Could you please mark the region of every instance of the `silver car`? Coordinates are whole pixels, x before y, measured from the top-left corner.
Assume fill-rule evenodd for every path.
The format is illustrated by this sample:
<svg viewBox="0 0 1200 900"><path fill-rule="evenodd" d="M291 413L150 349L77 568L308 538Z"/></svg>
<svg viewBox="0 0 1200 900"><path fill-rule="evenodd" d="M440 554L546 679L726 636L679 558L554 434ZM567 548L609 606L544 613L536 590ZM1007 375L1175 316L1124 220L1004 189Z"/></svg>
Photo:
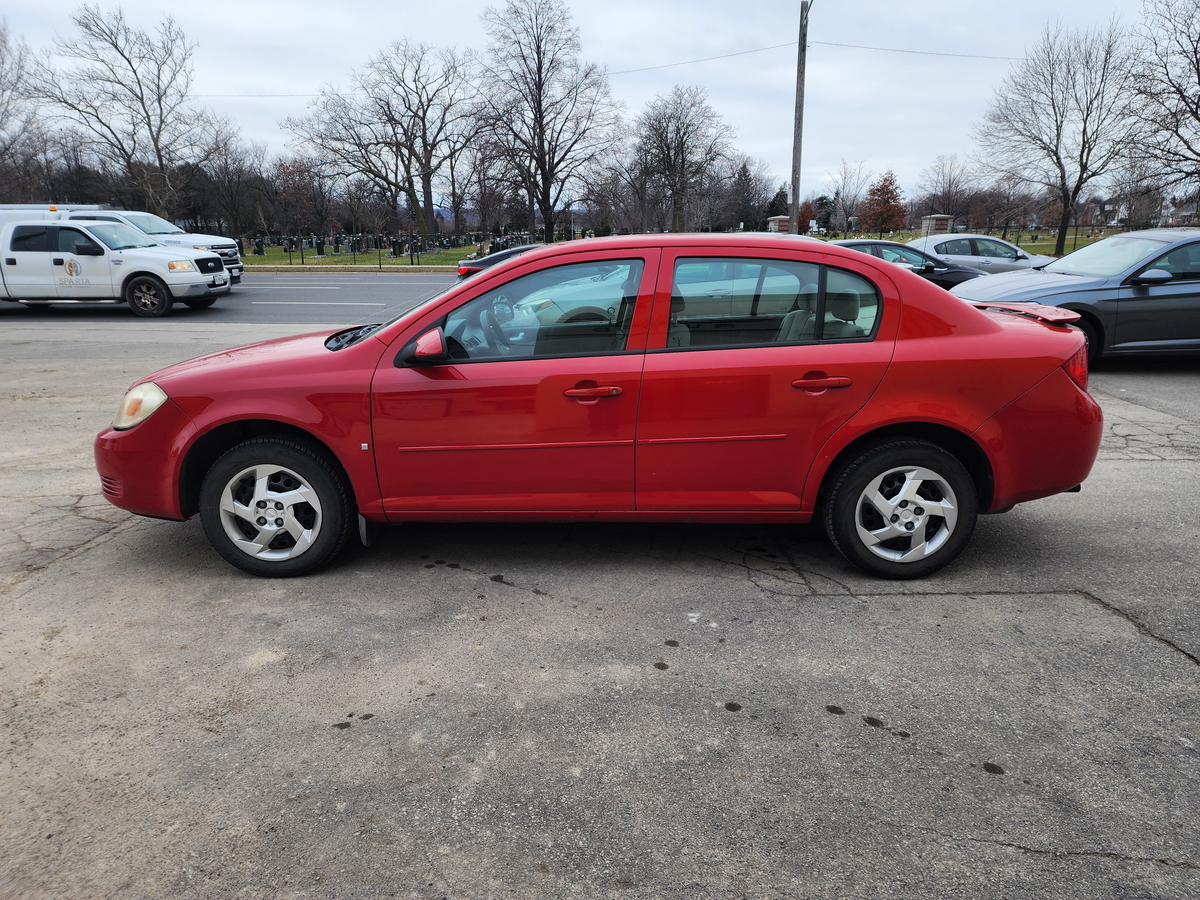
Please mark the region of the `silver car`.
<svg viewBox="0 0 1200 900"><path fill-rule="evenodd" d="M924 237L909 241L909 245L953 263L967 266L990 273L1039 268L1054 261L1055 257L1029 253L1010 243L988 235L970 234L949 234Z"/></svg>

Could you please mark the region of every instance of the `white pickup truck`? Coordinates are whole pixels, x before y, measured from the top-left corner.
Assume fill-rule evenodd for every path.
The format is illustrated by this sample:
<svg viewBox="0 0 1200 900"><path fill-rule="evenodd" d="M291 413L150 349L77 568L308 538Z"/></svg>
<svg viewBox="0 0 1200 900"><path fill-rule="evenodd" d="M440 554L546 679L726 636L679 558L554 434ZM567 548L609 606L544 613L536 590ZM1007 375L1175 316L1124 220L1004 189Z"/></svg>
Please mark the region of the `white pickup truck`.
<svg viewBox="0 0 1200 900"><path fill-rule="evenodd" d="M135 314L145 317L165 316L177 300L194 309L206 308L231 289L221 258L208 251L164 246L126 223L81 220L68 222L44 221L11 222L0 227L0 300L31 305L47 305L53 303L90 304L128 303Z"/></svg>
<svg viewBox="0 0 1200 900"><path fill-rule="evenodd" d="M74 211L65 214L63 218L71 220L89 220L123 222L137 228L159 243L168 246L211 251L220 257L232 285L240 282L244 269L237 243L230 238L184 231L169 221L151 213L120 210L98 210L94 213Z"/></svg>

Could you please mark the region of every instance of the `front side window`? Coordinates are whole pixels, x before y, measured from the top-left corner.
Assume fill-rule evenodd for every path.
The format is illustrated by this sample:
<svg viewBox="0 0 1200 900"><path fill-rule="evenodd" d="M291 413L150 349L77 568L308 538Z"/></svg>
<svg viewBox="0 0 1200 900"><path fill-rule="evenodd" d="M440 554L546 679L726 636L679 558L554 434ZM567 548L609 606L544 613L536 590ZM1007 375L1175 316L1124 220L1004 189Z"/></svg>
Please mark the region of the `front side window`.
<svg viewBox="0 0 1200 900"><path fill-rule="evenodd" d="M862 277L840 269L801 262L752 259L677 259L672 287L666 349L729 347L869 338L874 328L880 307L879 296L873 285Z"/></svg>
<svg viewBox="0 0 1200 900"><path fill-rule="evenodd" d="M1169 272L1173 276L1172 281L1189 281L1200 280L1200 243L1178 247L1161 257L1149 266L1148 271L1157 269Z"/></svg>
<svg viewBox="0 0 1200 900"><path fill-rule="evenodd" d="M981 239L976 239L975 241L979 257L983 257L1015 260L1018 252L1013 248L1007 245L993 240Z"/></svg>
<svg viewBox="0 0 1200 900"><path fill-rule="evenodd" d="M923 269L927 262L934 262L918 252L907 248L880 245L878 249L881 256L885 261L900 265L905 265L920 269Z"/></svg>
<svg viewBox="0 0 1200 900"><path fill-rule="evenodd" d="M10 244L11 252L49 252L51 249L49 241L49 234L47 226L18 226L14 228Z"/></svg>
<svg viewBox="0 0 1200 900"><path fill-rule="evenodd" d="M60 228L58 235L58 252L76 254L81 251L77 248L83 247L98 248L98 245L82 232L67 228Z"/></svg>
<svg viewBox="0 0 1200 900"><path fill-rule="evenodd" d="M443 326L451 357L466 361L593 355L625 351L644 264L642 260L606 260L555 267L524 275L470 301L447 315Z"/></svg>

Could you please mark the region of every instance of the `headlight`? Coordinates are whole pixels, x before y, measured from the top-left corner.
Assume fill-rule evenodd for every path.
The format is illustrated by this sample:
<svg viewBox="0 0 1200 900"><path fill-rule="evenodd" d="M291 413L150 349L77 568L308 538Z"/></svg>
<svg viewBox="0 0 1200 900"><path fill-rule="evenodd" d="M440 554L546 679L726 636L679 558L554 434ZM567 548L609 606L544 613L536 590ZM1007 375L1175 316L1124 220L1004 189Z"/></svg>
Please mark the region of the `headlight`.
<svg viewBox="0 0 1200 900"><path fill-rule="evenodd" d="M136 386L127 392L112 423L114 430L127 430L146 420L169 399L166 393L158 386L150 381Z"/></svg>
<svg viewBox="0 0 1200 900"><path fill-rule="evenodd" d="M207 250L211 249L207 246L203 245L194 245L193 249L198 250Z"/></svg>
<svg viewBox="0 0 1200 900"><path fill-rule="evenodd" d="M168 269L172 272L196 272L196 267L192 262L187 260L181 260L179 261L172 261L168 263Z"/></svg>

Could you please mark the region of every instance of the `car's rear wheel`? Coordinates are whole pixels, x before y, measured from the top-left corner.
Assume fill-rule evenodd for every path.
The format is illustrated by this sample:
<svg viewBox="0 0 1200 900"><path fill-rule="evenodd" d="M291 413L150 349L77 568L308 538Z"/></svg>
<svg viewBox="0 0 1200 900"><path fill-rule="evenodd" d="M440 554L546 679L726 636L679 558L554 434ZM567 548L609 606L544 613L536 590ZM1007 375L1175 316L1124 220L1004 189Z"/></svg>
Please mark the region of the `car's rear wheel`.
<svg viewBox="0 0 1200 900"><path fill-rule="evenodd" d="M304 574L328 562L342 548L351 530L352 502L343 477L320 452L298 441L280 437L248 440L225 453L210 469L201 486L199 507L203 527L211 544L230 564L258 576L285 577Z"/></svg>
<svg viewBox="0 0 1200 900"><path fill-rule="evenodd" d="M931 574L956 559L971 538L978 512L978 495L973 480L961 463L944 449L925 441L907 440L878 445L857 457L836 474L826 500L825 525L834 546L853 564L872 575L894 579L911 579Z"/></svg>
<svg viewBox="0 0 1200 900"><path fill-rule="evenodd" d="M149 276L140 276L131 280L126 288L125 297L128 304L135 314L142 317L161 317L169 312L173 303L173 298L166 285L156 278Z"/></svg>

